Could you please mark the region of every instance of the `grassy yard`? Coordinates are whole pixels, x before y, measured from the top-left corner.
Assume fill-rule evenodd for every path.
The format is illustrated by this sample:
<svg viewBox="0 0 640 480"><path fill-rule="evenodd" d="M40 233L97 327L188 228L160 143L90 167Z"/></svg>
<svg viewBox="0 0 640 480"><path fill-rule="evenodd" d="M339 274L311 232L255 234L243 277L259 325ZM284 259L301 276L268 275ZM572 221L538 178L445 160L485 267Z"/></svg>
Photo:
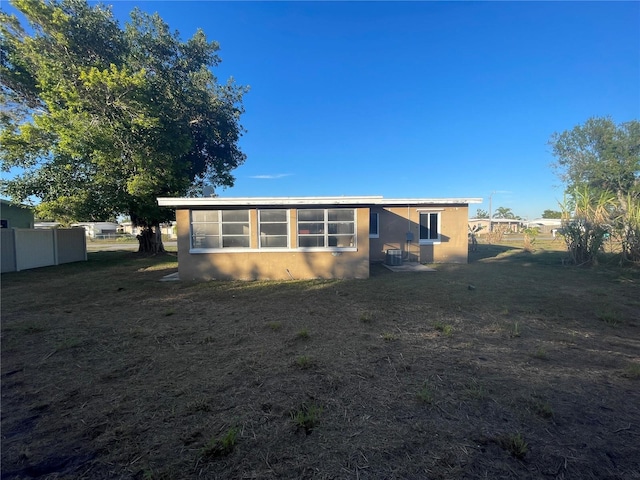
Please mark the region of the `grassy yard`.
<svg viewBox="0 0 640 480"><path fill-rule="evenodd" d="M299 478L336 479L543 479L639 479L640 472L640 272L605 261L592 270L563 265L560 242L536 243L534 253L522 251L521 244L480 245L468 265L439 265L431 273L392 273L376 265L369 280L262 282L158 282L178 267L174 255L144 258L129 252L90 253L88 262L2 275L2 478L171 479L194 478L246 479Z"/></svg>

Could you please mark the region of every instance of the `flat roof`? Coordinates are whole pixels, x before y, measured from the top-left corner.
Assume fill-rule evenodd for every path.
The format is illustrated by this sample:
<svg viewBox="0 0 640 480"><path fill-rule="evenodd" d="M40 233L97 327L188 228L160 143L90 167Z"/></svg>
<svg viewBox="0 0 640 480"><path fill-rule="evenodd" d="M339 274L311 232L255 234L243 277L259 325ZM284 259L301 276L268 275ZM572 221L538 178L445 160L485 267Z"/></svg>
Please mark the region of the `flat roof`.
<svg viewBox="0 0 640 480"><path fill-rule="evenodd" d="M277 206L310 205L340 205L345 206L350 205L377 206L418 205L444 205L482 203L482 198L402 198L386 199L381 196L338 196L336 197L207 197L163 197L157 198L158 206L177 207L203 207L214 206L218 207L237 206Z"/></svg>

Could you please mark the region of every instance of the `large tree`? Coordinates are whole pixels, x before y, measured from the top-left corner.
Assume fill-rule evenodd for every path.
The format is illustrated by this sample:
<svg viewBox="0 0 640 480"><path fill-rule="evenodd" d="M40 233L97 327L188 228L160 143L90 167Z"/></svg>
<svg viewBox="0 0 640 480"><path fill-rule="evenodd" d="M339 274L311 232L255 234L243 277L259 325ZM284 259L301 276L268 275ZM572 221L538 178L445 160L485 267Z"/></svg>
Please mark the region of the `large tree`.
<svg viewBox="0 0 640 480"><path fill-rule="evenodd" d="M186 43L158 16L135 10L122 29L107 6L90 6L85 0L12 0L13 6L23 14L29 25L22 25L16 17L0 11L0 78L2 111L0 115L0 160L5 171L17 167L18 174L2 185L2 193L17 201L37 198L38 215L66 221L100 220L124 214L143 230L139 238L141 252L163 251L158 225L170 219L173 212L157 207L156 196L185 195L194 185L231 186L235 180L230 172L246 160L237 143L243 132L238 120L243 112L242 97L248 88L235 85L232 79L220 85L211 70L220 63L218 43L209 41L200 29Z"/></svg>
<svg viewBox="0 0 640 480"><path fill-rule="evenodd" d="M570 208L564 207L564 215L574 218L564 227L566 240L572 255L582 247L589 253L586 257L589 263L595 263L604 232L617 235L621 242L624 259L640 262L640 121L634 120L616 125L611 118L594 117L570 130L554 134L550 141L556 161L554 165L561 179L566 182L568 198L566 203ZM590 234L595 241L584 241Z"/></svg>
<svg viewBox="0 0 640 480"><path fill-rule="evenodd" d="M637 198L640 194L640 121L634 120L616 125L610 117L592 117L583 124L561 133L554 133L549 141L556 159L554 166L561 179L566 183L569 193L578 188L586 187L596 191L608 191L615 195L624 211L627 207L627 194Z"/></svg>

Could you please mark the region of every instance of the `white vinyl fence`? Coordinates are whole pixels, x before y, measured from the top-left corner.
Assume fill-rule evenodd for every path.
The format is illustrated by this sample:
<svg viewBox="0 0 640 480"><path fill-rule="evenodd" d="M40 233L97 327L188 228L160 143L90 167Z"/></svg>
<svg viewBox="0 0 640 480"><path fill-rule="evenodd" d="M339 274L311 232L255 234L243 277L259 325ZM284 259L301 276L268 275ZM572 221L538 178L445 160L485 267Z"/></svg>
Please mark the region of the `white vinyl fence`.
<svg viewBox="0 0 640 480"><path fill-rule="evenodd" d="M1 273L9 272L87 260L85 230L81 228L61 229L26 229L13 228L1 230Z"/></svg>

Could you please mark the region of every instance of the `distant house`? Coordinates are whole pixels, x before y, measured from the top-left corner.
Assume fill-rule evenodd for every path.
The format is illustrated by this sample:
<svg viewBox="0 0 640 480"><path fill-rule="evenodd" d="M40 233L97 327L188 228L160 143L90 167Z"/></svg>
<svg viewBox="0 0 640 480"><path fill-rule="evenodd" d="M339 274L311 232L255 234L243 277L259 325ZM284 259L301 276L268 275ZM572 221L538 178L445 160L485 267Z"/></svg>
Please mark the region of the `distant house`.
<svg viewBox="0 0 640 480"><path fill-rule="evenodd" d="M385 199L381 197L292 197L236 198L207 197L203 198L158 198L158 205L176 208L179 275L182 280L207 279L294 279L317 278L368 278L370 262L407 261L425 263L466 263L468 256L467 223L469 203L481 203L481 199L457 198Z"/></svg>
<svg viewBox="0 0 640 480"><path fill-rule="evenodd" d="M538 228L541 233L545 234L549 234L562 228L562 219L557 219L539 218L526 222L525 225L528 228Z"/></svg>
<svg viewBox="0 0 640 480"><path fill-rule="evenodd" d="M107 238L111 238L116 236L118 227L118 224L111 222L79 222L71 225L73 227L81 227L85 229L86 235L87 237L96 239Z"/></svg>
<svg viewBox="0 0 640 480"><path fill-rule="evenodd" d="M131 221L127 221L125 222L121 222L118 226L118 233L123 234L134 235L134 236L140 233L140 227L135 227ZM175 226L174 222L168 222L160 224L161 234L166 236L170 238L176 238L175 230Z"/></svg>
<svg viewBox="0 0 640 480"><path fill-rule="evenodd" d="M127 221L125 222L120 222L118 225L117 229L117 233L121 234L132 235L136 236L139 232L139 228L134 226L132 222L131 221Z"/></svg>
<svg viewBox="0 0 640 480"><path fill-rule="evenodd" d="M523 225L523 221L518 219L492 218L494 219L482 218L472 218L467 221L470 228L474 228L476 226L482 227L477 234L479 235L483 235L499 227L506 232L517 233Z"/></svg>
<svg viewBox="0 0 640 480"><path fill-rule="evenodd" d="M0 199L0 228L34 228L34 214L31 208L23 205L13 204L6 200Z"/></svg>
<svg viewBox="0 0 640 480"><path fill-rule="evenodd" d="M38 221L34 223L34 228L37 229L47 229L58 228L62 225L58 222L52 221Z"/></svg>

